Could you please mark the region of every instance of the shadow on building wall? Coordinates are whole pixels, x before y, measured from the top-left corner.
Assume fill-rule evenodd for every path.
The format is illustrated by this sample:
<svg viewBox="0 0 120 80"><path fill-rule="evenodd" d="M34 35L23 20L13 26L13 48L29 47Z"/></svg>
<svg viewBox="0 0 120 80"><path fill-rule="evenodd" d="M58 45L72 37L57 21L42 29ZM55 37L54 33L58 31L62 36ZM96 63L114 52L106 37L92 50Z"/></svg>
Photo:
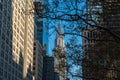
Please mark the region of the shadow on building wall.
<svg viewBox="0 0 120 80"><path fill-rule="evenodd" d="M12 19L13 13L12 0L3 0L1 1L0 2L1 6L0 13L1 17L0 18L0 80L23 80L23 54L21 50L20 51L20 52L17 51L19 50L15 47L15 44L13 47L13 42L16 42L19 47L19 41L14 39L13 36L13 34L16 35L16 33L13 33L13 28L17 27L16 26L12 26L12 25L17 23L13 23L13 17ZM26 80L32 80L32 77L28 75L31 74L32 74L31 66L30 65L27 71L27 74L29 74L25 77L27 77ZM13 54L13 50L17 52L15 52ZM16 37L19 38L18 34ZM16 48L17 50L15 50Z"/></svg>

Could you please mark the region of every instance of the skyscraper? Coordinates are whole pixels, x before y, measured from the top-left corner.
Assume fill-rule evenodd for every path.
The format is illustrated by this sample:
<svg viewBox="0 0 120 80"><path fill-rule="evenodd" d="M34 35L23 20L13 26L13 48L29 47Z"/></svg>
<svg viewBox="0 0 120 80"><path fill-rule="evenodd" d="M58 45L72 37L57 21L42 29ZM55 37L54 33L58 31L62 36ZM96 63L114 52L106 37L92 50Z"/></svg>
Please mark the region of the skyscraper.
<svg viewBox="0 0 120 80"><path fill-rule="evenodd" d="M42 73L43 75L43 56L42 47L38 40L35 40L34 43L34 48L33 61L33 73L34 79L32 80L42 80L42 75L43 77Z"/></svg>
<svg viewBox="0 0 120 80"><path fill-rule="evenodd" d="M43 64L43 75L42 80L54 80L54 57L51 57L47 55L44 55Z"/></svg>
<svg viewBox="0 0 120 80"><path fill-rule="evenodd" d="M43 45L43 29L44 31L43 26L43 19L40 17L38 16L41 15L41 17L43 13L42 12L41 5L42 7L42 0L38 0L40 1L36 1L34 2L35 8L35 16L34 20L35 18L35 23L37 27L37 40L39 40L40 44Z"/></svg>
<svg viewBox="0 0 120 80"><path fill-rule="evenodd" d="M88 39L83 38L83 48L84 52L83 63L83 74L84 80L90 80L90 79L94 80L98 79L105 80L113 80L118 79L120 78L119 71L117 71L119 66L119 61L120 59L118 54L119 52L119 41L116 36L120 36L120 22L119 24L120 18L120 9L119 11L120 5L120 1L118 0L88 0L86 1L87 5L86 7L87 15L87 19L92 22L91 23L92 25L96 25L96 24L104 28L105 29L103 29L99 27L94 26L94 27L89 25L85 28L83 28L83 36L87 37ZM91 21L95 21L97 23L95 23Z"/></svg>
<svg viewBox="0 0 120 80"><path fill-rule="evenodd" d="M53 51L54 55L54 66L55 76L56 80L66 80L66 71L67 73L66 68L66 54L64 44L64 39L62 35L62 32L60 24L58 26L58 31L56 39L56 45Z"/></svg>
<svg viewBox="0 0 120 80"><path fill-rule="evenodd" d="M48 47L49 49L48 43L49 45L48 36L49 32L48 27L48 20L47 22L48 19L41 18L44 16L43 12L43 8L42 8L44 4L46 1L44 0L34 0L35 10L35 22L37 26L37 41L38 39L41 44L42 45L46 45L46 53L48 53Z"/></svg>
<svg viewBox="0 0 120 80"><path fill-rule="evenodd" d="M32 69L33 63L32 65L33 59L33 50L34 32L34 17L33 13L31 13L34 7L33 2L32 0L0 0L0 11L1 9L0 13L3 13L1 14L0 14L2 18L0 18L0 23L1 21L0 28L0 34L1 32L0 41L1 42L0 49L0 59L2 59L2 63L1 61L2 66L0 72L1 70L0 80L32 80Z"/></svg>
<svg viewBox="0 0 120 80"><path fill-rule="evenodd" d="M13 35L12 30L12 19L11 14L12 16L12 10L11 12L12 8L12 2L11 0L7 1L9 0L0 0L0 80L4 80L9 78L9 80L12 80L12 76L13 76L13 80L15 80L16 76L15 78L15 74L11 74L13 70L14 73L15 71L15 64L13 60L11 59L13 58L12 53L13 52L12 49L13 51L12 44L12 33ZM21 78L21 80L22 80L22 73L19 73ZM20 72L22 71L18 70L16 70ZM13 63L14 65L11 64Z"/></svg>

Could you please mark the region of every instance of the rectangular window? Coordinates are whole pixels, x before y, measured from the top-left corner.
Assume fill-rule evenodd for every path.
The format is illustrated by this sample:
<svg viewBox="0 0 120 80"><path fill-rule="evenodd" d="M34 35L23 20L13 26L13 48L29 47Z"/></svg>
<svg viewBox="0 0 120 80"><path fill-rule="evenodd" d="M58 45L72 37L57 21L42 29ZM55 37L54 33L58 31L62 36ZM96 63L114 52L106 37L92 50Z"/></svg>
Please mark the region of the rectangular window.
<svg viewBox="0 0 120 80"><path fill-rule="evenodd" d="M4 75L3 74L3 69L0 68L0 76Z"/></svg>

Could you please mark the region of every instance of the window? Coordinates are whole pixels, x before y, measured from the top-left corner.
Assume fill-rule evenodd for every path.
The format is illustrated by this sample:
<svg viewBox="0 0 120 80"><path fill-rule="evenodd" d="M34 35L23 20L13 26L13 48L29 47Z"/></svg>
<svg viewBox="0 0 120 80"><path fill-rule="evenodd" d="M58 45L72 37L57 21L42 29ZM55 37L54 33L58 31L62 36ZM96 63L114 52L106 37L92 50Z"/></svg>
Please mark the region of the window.
<svg viewBox="0 0 120 80"><path fill-rule="evenodd" d="M35 58L34 56L33 60L37 59Z"/></svg>
<svg viewBox="0 0 120 80"><path fill-rule="evenodd" d="M5 41L5 35L6 34L2 33L2 40Z"/></svg>
<svg viewBox="0 0 120 80"><path fill-rule="evenodd" d="M0 10L2 11L3 6L2 5L0 2ZM1 1L2 0L0 0L0 1Z"/></svg>
<svg viewBox="0 0 120 80"><path fill-rule="evenodd" d="M36 47L34 47L34 50L36 50Z"/></svg>
<svg viewBox="0 0 120 80"><path fill-rule="evenodd" d="M4 58L4 52L5 51L1 50L1 57Z"/></svg>
<svg viewBox="0 0 120 80"><path fill-rule="evenodd" d="M4 75L3 74L3 69L0 68L0 76Z"/></svg>
<svg viewBox="0 0 120 80"><path fill-rule="evenodd" d="M4 78L7 78L7 73L8 72L4 71Z"/></svg>

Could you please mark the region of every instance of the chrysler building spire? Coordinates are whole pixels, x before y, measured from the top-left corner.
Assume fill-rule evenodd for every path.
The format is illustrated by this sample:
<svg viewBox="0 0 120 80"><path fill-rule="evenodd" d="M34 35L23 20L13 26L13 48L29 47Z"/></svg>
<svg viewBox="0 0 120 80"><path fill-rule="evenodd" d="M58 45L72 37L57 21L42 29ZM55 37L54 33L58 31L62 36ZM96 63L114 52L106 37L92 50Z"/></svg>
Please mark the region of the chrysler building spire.
<svg viewBox="0 0 120 80"><path fill-rule="evenodd" d="M60 23L59 21L57 34L56 41L56 46L58 46L62 48L64 48L64 39L62 34L62 30L60 24Z"/></svg>
<svg viewBox="0 0 120 80"><path fill-rule="evenodd" d="M62 34L62 32L60 22L58 24L58 33L61 34Z"/></svg>
<svg viewBox="0 0 120 80"><path fill-rule="evenodd" d="M53 48L54 58L54 66L55 76L57 76L57 79L54 80L66 80L66 71L67 73L66 68L66 54L64 46L64 38L62 34L62 30L60 24L60 23L59 21L58 28L56 39L56 45L54 49Z"/></svg>

